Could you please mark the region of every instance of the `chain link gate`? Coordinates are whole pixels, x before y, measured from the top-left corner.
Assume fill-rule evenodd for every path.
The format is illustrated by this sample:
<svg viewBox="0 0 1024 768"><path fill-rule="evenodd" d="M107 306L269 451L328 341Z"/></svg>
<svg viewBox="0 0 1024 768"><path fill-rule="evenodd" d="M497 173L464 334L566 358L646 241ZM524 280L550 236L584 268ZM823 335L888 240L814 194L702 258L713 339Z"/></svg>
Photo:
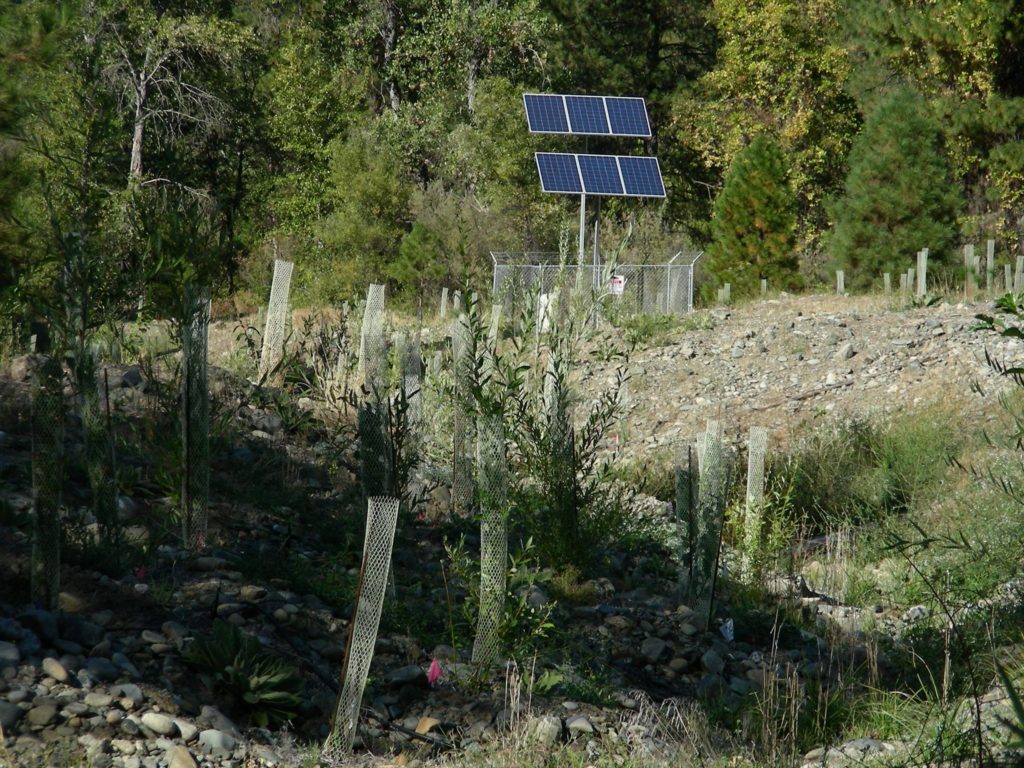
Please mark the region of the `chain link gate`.
<svg viewBox="0 0 1024 768"><path fill-rule="evenodd" d="M33 602L49 610L57 610L60 585L60 561L61 531L60 510L63 480L65 407L63 391L63 371L59 360L46 356L33 373L31 409L33 505L34 509L30 587Z"/></svg>
<svg viewBox="0 0 1024 768"><path fill-rule="evenodd" d="M506 516L508 501L508 481L504 421L500 413L479 418L477 426L477 459L479 496L481 511L481 574L479 616L472 656L473 663L488 666L495 664L501 655L500 627L504 611L507 568L507 529Z"/></svg>
<svg viewBox="0 0 1024 768"><path fill-rule="evenodd" d="M209 400L208 377L208 333L210 317L210 294L209 287L186 286L184 300L184 317L181 330L182 339L182 396L181 400L182 460L182 506L181 513L183 546L193 550L203 548L206 544L209 486Z"/></svg>
<svg viewBox="0 0 1024 768"><path fill-rule="evenodd" d="M272 376L283 358L283 350L287 327L290 285L294 265L290 262L275 259L272 286L268 306L258 373L258 381L262 383Z"/></svg>
<svg viewBox="0 0 1024 768"><path fill-rule="evenodd" d="M367 501L367 518L364 548L355 608L349 630L349 637L341 673L341 686L331 731L321 752L321 758L331 765L341 765L352 749L358 726L360 706L374 651L388 578L400 501L392 497L373 497Z"/></svg>
<svg viewBox="0 0 1024 768"><path fill-rule="evenodd" d="M760 548L763 523L762 512L764 501L765 479L765 466L768 438L768 431L766 427L752 426L749 431L748 446L748 461L745 511L743 520L741 572L747 579L752 575L755 564L754 559Z"/></svg>

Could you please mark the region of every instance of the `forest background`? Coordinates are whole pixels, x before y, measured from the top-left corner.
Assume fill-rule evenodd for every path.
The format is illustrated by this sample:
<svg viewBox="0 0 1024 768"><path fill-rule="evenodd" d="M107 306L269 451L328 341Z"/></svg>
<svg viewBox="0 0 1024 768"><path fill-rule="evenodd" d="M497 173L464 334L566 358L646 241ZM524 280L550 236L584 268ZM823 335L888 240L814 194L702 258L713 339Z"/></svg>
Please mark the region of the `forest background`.
<svg viewBox="0 0 1024 768"><path fill-rule="evenodd" d="M935 265L955 265L960 242L995 237L1002 252L1018 252L1024 241L1024 7L1012 0L649 0L81 0L59 3L30 0L0 5L0 316L18 324L57 304L67 284L89 285L90 326L131 309L178 305L182 280L209 282L218 296L264 297L274 257L294 261L299 304L331 304L362 293L370 281L386 282L394 296L412 306L442 285L489 286L492 250L555 251L575 227L577 199L540 193L533 156L536 149L656 154L669 192L665 201L605 200L601 209L603 242L617 243L630 231L629 260L659 262L678 250L707 249L703 279L707 291L727 280L742 294L764 276L780 289L816 284L834 267L847 268L847 286L858 287L910 265L914 250L929 246ZM644 96L654 135L645 141L530 136L525 126L523 91Z"/></svg>

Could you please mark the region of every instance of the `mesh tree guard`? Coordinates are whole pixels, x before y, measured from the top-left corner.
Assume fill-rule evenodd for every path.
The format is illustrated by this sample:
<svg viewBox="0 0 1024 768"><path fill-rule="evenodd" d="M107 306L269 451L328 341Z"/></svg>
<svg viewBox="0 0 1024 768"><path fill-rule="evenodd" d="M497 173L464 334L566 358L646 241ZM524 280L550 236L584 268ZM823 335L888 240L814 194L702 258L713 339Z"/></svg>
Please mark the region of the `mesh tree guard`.
<svg viewBox="0 0 1024 768"><path fill-rule="evenodd" d="M448 304L448 287L443 287L441 295L439 317L442 323L446 320Z"/></svg>
<svg viewBox="0 0 1024 768"><path fill-rule="evenodd" d="M398 359L402 385L408 400L409 410L408 416L410 426L417 434L422 421L422 399L421 395L422 381L422 361L419 334L405 334L400 341L398 352Z"/></svg>
<svg viewBox="0 0 1024 768"><path fill-rule="evenodd" d="M748 463L745 512L743 522L741 572L748 577L753 573L755 559L760 548L763 523L762 512L764 501L765 471L765 462L767 447L768 431L765 427L750 427L748 446Z"/></svg>
<svg viewBox="0 0 1024 768"><path fill-rule="evenodd" d="M387 341L385 334L385 299L384 286L379 284L371 284L368 289L362 324L360 348L360 368L363 373L363 385L369 397L379 402L386 396L388 373Z"/></svg>
<svg viewBox="0 0 1024 768"><path fill-rule="evenodd" d="M883 274L883 285L885 293L891 293L891 273L887 272Z"/></svg>
<svg viewBox="0 0 1024 768"><path fill-rule="evenodd" d="M31 574L31 594L33 602L49 610L57 609L60 582L60 560L61 526L59 512L63 479L64 437L64 423L63 372L60 362L53 358L45 358L33 374L31 410L33 502L34 507Z"/></svg>
<svg viewBox="0 0 1024 768"><path fill-rule="evenodd" d="M452 481L451 499L453 514L468 514L473 500L473 466L472 453L473 437L471 433L470 401L475 361L474 339L470 318L464 313L459 315L454 324L452 336L454 388Z"/></svg>
<svg viewBox="0 0 1024 768"><path fill-rule="evenodd" d="M452 293L452 308L455 315L457 318L463 311L462 293L457 290Z"/></svg>
<svg viewBox="0 0 1024 768"><path fill-rule="evenodd" d="M77 374L84 445L84 457L92 498L92 506L105 556L115 556L119 551L121 527L117 518L116 505L117 484L114 471L113 442L108 423L109 411L109 400L105 385L102 399L98 379L94 351L90 349L81 353L77 365Z"/></svg>
<svg viewBox="0 0 1024 768"><path fill-rule="evenodd" d="M974 244L966 244L964 248L965 286L965 298L969 299L973 299L975 294L977 265L975 257Z"/></svg>
<svg viewBox="0 0 1024 768"><path fill-rule="evenodd" d="M720 427L717 422L709 421L699 447L700 476L697 505L694 511L692 563L692 580L688 586L690 598L693 604L711 608L714 593L728 481Z"/></svg>
<svg viewBox="0 0 1024 768"><path fill-rule="evenodd" d="M837 295L841 295L845 294L845 275L844 270L836 270L836 289Z"/></svg>
<svg viewBox="0 0 1024 768"><path fill-rule="evenodd" d="M385 407L382 403L369 399L360 404L357 417L360 467L360 482L364 497L368 499L388 491L392 485L392 473Z"/></svg>
<svg viewBox="0 0 1024 768"><path fill-rule="evenodd" d="M994 275L995 241L989 238L986 243L986 291L990 293L993 291Z"/></svg>
<svg viewBox="0 0 1024 768"><path fill-rule="evenodd" d="M182 484L181 513L183 546L190 549L201 549L205 544L207 525L209 482L209 395L207 373L208 345L208 331L210 316L210 293L207 287L187 286L185 292L184 316L181 330L182 340L182 408L181 419L182 441Z"/></svg>
<svg viewBox="0 0 1024 768"><path fill-rule="evenodd" d="M1016 259L1014 276L1013 281L1013 291L1016 293L1020 293L1024 288L1024 255L1018 255Z"/></svg>
<svg viewBox="0 0 1024 768"><path fill-rule="evenodd" d="M477 451L478 483L481 512L481 572L479 617L471 661L487 667L497 662L501 653L500 627L504 609L506 583L507 537L506 513L508 502L508 480L505 447L505 432L503 417L499 414L480 417L477 427Z"/></svg>
<svg viewBox="0 0 1024 768"><path fill-rule="evenodd" d="M360 706L374 650L388 578L400 500L390 497L372 497L368 502L366 533L355 608L349 630L349 637L341 673L341 687L331 730L320 756L331 765L339 765L351 751L358 724Z"/></svg>
<svg viewBox="0 0 1024 768"><path fill-rule="evenodd" d="M502 304L493 304L492 308L490 322L487 339L487 349L484 358L485 373L488 379L493 379L495 374L498 337L499 335L502 310Z"/></svg>
<svg viewBox="0 0 1024 768"><path fill-rule="evenodd" d="M262 382L273 376L282 359L284 343L287 327L290 285L293 269L293 263L275 259L272 286L268 306L258 373L258 381Z"/></svg>
<svg viewBox="0 0 1024 768"><path fill-rule="evenodd" d="M696 534L695 525L695 511L699 485L693 445L688 444L680 452L675 467L675 500L674 509L680 538L679 563L680 567L678 585L680 595L685 594L689 584L693 582L693 554Z"/></svg>

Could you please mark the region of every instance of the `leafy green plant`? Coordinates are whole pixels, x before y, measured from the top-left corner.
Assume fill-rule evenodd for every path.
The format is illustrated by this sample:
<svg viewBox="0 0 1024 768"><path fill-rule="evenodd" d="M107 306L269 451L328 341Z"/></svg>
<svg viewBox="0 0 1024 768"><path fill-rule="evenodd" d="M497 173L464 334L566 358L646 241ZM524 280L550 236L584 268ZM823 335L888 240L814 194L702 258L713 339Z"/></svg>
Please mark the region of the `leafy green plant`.
<svg viewBox="0 0 1024 768"><path fill-rule="evenodd" d="M534 552L534 542L529 538L517 553L510 554L506 581L507 592L498 632L505 654L514 659L524 659L536 654L538 643L555 627L550 618L556 604L548 600L538 598L540 586L551 580L551 571L541 568ZM445 546L453 575L468 593L463 605L463 625L471 627L475 625L479 611L480 591L480 561L467 550L464 536L454 543L446 542Z"/></svg>
<svg viewBox="0 0 1024 768"><path fill-rule="evenodd" d="M624 339L630 348L664 346L668 341L672 333L679 328L680 322L678 316L667 314L652 314L638 313L626 317L622 323L622 327Z"/></svg>
<svg viewBox="0 0 1024 768"><path fill-rule="evenodd" d="M302 680L295 669L271 652L263 648L255 637L245 634L237 627L225 621L216 620L211 635L195 639L185 653L185 660L197 669L205 685L223 698L228 709L245 711L256 726L281 725L294 718L301 700Z"/></svg>

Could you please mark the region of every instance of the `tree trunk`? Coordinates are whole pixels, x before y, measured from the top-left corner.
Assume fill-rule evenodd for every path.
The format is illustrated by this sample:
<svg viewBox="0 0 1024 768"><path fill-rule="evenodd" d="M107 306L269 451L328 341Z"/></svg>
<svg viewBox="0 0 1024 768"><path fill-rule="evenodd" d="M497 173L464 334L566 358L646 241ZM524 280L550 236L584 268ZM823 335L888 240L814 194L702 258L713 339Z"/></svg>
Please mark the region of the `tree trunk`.
<svg viewBox="0 0 1024 768"><path fill-rule="evenodd" d="M400 99L397 84L390 70L397 38L398 30L397 8L394 2L388 1L383 4L384 18L381 30L381 34L384 43L383 62L382 68L386 78L386 85L391 109L397 113L400 105Z"/></svg>
<svg viewBox="0 0 1024 768"><path fill-rule="evenodd" d="M130 159L129 184L142 178L143 143L144 135L146 87L144 82L136 83L136 100L134 113L132 146Z"/></svg>
<svg viewBox="0 0 1024 768"><path fill-rule="evenodd" d="M475 112L475 94L480 65L480 57L473 55L470 59L467 65L467 95L466 93L468 113L472 116Z"/></svg>

